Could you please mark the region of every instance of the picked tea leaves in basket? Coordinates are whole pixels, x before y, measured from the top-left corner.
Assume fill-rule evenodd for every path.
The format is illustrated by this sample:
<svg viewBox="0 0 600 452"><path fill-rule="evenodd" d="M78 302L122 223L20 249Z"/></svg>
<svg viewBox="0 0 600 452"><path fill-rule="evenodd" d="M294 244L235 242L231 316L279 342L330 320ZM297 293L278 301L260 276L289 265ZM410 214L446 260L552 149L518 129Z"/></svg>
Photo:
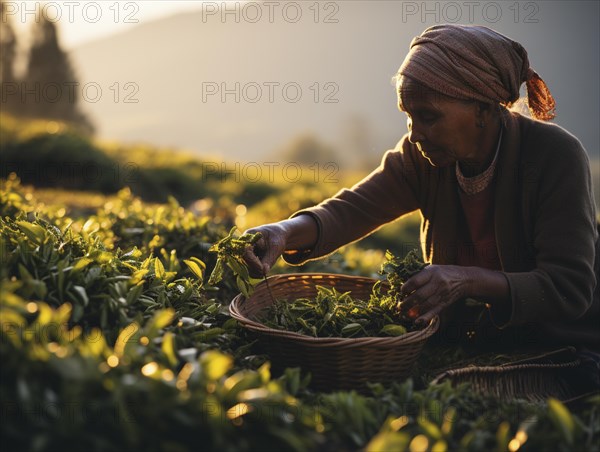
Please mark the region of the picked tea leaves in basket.
<svg viewBox="0 0 600 452"><path fill-rule="evenodd" d="M267 326L265 318L274 300L262 281L248 299L240 293L230 304L230 313L242 326L259 335L259 341L271 359L273 368L281 370L287 367L300 367L312 374L311 386L318 390L367 389L366 382L389 382L402 380L410 375L413 365L426 341L438 328L440 320L436 317L422 329L408 332L398 336L372 337L316 337L294 331L281 330ZM375 279L331 274L288 274L269 277L271 291L275 300L317 297L317 286L335 288L339 292L350 292L355 298L370 297Z"/></svg>
<svg viewBox="0 0 600 452"><path fill-rule="evenodd" d="M230 305L231 315L244 327L259 334L260 342L271 357L274 368L300 367L312 373L312 387L322 390L350 389L365 390L367 382L388 382L400 380L409 376L413 365L426 341L438 329L439 321L437 317L422 329L416 328L412 321L400 315L397 308L399 287L406 279L398 277L396 270L403 271L407 268L396 259L394 267L389 266L392 256L390 252L382 269L388 280L384 282L370 278L330 274L290 274L273 276L257 285L251 296L238 295ZM390 290L390 275L394 278L396 292ZM414 274L426 265L421 263L420 267L410 268Z"/></svg>

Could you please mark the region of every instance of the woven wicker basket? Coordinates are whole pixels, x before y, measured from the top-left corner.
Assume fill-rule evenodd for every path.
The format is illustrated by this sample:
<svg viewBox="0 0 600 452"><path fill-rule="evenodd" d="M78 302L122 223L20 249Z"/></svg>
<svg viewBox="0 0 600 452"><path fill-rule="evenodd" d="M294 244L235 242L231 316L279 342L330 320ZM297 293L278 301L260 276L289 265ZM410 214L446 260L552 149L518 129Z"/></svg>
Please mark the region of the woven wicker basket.
<svg viewBox="0 0 600 452"><path fill-rule="evenodd" d="M351 291L353 297L367 299L371 291L376 279L341 275L308 273L277 275L268 278L268 285L264 282L257 285L253 294L247 299L241 294L234 298L229 308L231 315L245 327L261 336L261 343L270 356L275 369L282 369L286 367L300 367L312 373L311 386L319 390L366 390L366 382L389 382L404 379L410 375L411 369L427 339L436 331L439 325L439 318L435 318L422 330L407 333L398 337L330 338L316 338L294 332L272 329L261 323L261 317L272 303L274 299L296 299L316 296L316 285L334 287L341 292Z"/></svg>
<svg viewBox="0 0 600 452"><path fill-rule="evenodd" d="M565 373L580 366L581 361L577 358L574 347L566 347L554 351L542 353L532 353L529 357L495 366L484 366L470 365L445 370L434 379L431 384L449 381L455 386L462 383L470 383L472 390L479 394L510 399L518 398L538 402L553 397L566 402L577 398L586 392L586 388L575 388L565 380Z"/></svg>

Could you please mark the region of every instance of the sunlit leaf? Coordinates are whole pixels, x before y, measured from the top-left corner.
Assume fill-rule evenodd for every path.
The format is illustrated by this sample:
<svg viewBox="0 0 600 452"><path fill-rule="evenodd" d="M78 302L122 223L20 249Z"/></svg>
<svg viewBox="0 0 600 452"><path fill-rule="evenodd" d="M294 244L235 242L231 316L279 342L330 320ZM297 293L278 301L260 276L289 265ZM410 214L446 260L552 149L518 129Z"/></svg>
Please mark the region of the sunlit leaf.
<svg viewBox="0 0 600 452"><path fill-rule="evenodd" d="M155 275L157 279L164 280L165 278L165 273L166 275L165 269L160 259L156 258L155 257L154 265Z"/></svg>
<svg viewBox="0 0 600 452"><path fill-rule="evenodd" d="M123 255L123 258L127 258L138 259L142 256L142 252L136 247L135 247L130 251L128 252Z"/></svg>
<svg viewBox="0 0 600 452"><path fill-rule="evenodd" d="M405 327L401 325L391 324L387 324L389 325L386 325L381 329L380 334L392 336L399 336L403 335L407 333L407 331Z"/></svg>
<svg viewBox="0 0 600 452"><path fill-rule="evenodd" d="M245 296L248 297L250 296L252 292L252 288L244 279L239 276L236 276L236 284L241 293Z"/></svg>
<svg viewBox="0 0 600 452"><path fill-rule="evenodd" d="M510 424L504 420L498 427L496 435L496 442L498 451L503 451L508 450L508 445L510 441Z"/></svg>
<svg viewBox="0 0 600 452"><path fill-rule="evenodd" d="M173 320L175 316L175 311L172 308L166 309L156 312L150 323L151 328L158 330L163 328L170 324Z"/></svg>
<svg viewBox="0 0 600 452"><path fill-rule="evenodd" d="M175 352L174 334L172 332L168 332L163 335L162 341L162 348L161 346L162 351L168 359L170 365L173 367L177 364L177 360Z"/></svg>
<svg viewBox="0 0 600 452"><path fill-rule="evenodd" d="M94 328L85 336L81 345L81 350L84 355L90 355L96 357L107 356L109 350L104 337L100 329Z"/></svg>
<svg viewBox="0 0 600 452"><path fill-rule="evenodd" d="M237 396L240 393L249 389L259 387L261 384L261 377L257 372L245 370L237 372L226 379L223 384L224 389L227 391L226 396L232 399L236 400ZM246 399L237 399L241 401Z"/></svg>
<svg viewBox="0 0 600 452"><path fill-rule="evenodd" d="M53 313L51 308L47 304L42 302L37 302L38 310L38 315L36 319L36 323L41 326L45 326L52 321Z"/></svg>
<svg viewBox="0 0 600 452"><path fill-rule="evenodd" d="M366 452L398 451L402 451L406 450L410 441L410 435L404 432L395 432L383 432L374 436L365 447Z"/></svg>
<svg viewBox="0 0 600 452"><path fill-rule="evenodd" d="M16 223L20 230L33 242L37 245L41 245L43 243L46 236L46 232L43 227L37 224L32 223L24 221L17 221Z"/></svg>
<svg viewBox="0 0 600 452"><path fill-rule="evenodd" d="M211 350L203 353L200 357L200 364L204 373L208 379L213 381L219 379L229 371L233 365L233 359L229 356L214 350Z"/></svg>
<svg viewBox="0 0 600 452"><path fill-rule="evenodd" d="M76 272L80 271L93 262L93 260L89 258L85 257L78 259L76 263L73 266L71 270L72 273L76 273Z"/></svg>
<svg viewBox="0 0 600 452"><path fill-rule="evenodd" d="M196 257L193 256L188 259L194 262L204 271L206 268L206 264L200 259Z"/></svg>
<svg viewBox="0 0 600 452"><path fill-rule="evenodd" d="M57 325L64 325L66 326L69 320L72 311L72 307L70 303L64 303L57 308L54 312L52 321Z"/></svg>
<svg viewBox="0 0 600 452"><path fill-rule="evenodd" d="M271 374L270 369L271 366L269 362L265 362L258 370L257 372L258 372L261 378L262 383L265 384L269 382L271 378Z"/></svg>
<svg viewBox="0 0 600 452"><path fill-rule="evenodd" d="M448 448L446 441L442 440L438 440L433 444L431 448L431 452L447 452Z"/></svg>
<svg viewBox="0 0 600 452"><path fill-rule="evenodd" d="M142 281L144 277L149 271L148 269L141 269L139 270L134 272L131 277L130 282L131 285L136 285L141 281Z"/></svg>
<svg viewBox="0 0 600 452"><path fill-rule="evenodd" d="M107 264L111 262L114 257L112 253L111 253L107 251L97 250L89 254L91 259L92 259L99 264Z"/></svg>
<svg viewBox="0 0 600 452"><path fill-rule="evenodd" d="M556 426L563 434L568 443L572 445L575 425L572 415L563 403L554 398L548 398L548 405L550 417Z"/></svg>
<svg viewBox="0 0 600 452"><path fill-rule="evenodd" d="M120 358L124 355L128 344L137 343L134 339L135 334L139 331L139 325L134 322L129 325L120 332L115 343L114 350L115 355Z"/></svg>
<svg viewBox="0 0 600 452"><path fill-rule="evenodd" d="M172 271L167 271L166 273L165 271L164 279L165 283L169 283L170 282L176 277L177 273L178 272Z"/></svg>
<svg viewBox="0 0 600 452"><path fill-rule="evenodd" d="M429 437L433 439L438 440L442 439L442 433L437 425L422 416L418 417L418 424L422 429Z"/></svg>
<svg viewBox="0 0 600 452"><path fill-rule="evenodd" d="M16 307L20 307L26 302L21 297L13 293L8 291L2 290L0 293L0 304L5 305Z"/></svg>
<svg viewBox="0 0 600 452"><path fill-rule="evenodd" d="M184 262L188 267L193 274L201 281L199 282L203 282L203 271L196 261L189 260L184 260Z"/></svg>
<svg viewBox="0 0 600 452"><path fill-rule="evenodd" d="M442 426L441 425L441 430L444 435L449 435L452 433L454 425L455 425L456 417L457 412L455 407L451 406L446 411L444 414Z"/></svg>
<svg viewBox="0 0 600 452"><path fill-rule="evenodd" d="M209 285L213 285L217 284L222 280L224 272L224 268L223 263L220 259L216 263L214 268L209 278L208 283Z"/></svg>

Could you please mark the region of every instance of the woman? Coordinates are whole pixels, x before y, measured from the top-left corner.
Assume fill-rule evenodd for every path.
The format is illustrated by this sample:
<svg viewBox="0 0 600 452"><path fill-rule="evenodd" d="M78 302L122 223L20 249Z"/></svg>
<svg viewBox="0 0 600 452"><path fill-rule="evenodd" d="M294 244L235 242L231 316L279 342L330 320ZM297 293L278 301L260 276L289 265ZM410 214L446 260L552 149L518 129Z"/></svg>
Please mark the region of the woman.
<svg viewBox="0 0 600 452"><path fill-rule="evenodd" d="M554 101L545 83L530 66L524 47L487 27L444 25L431 27L414 40L396 78L400 109L408 115L408 132L393 150L386 153L379 168L356 185L312 208L295 213L292 218L253 229L264 236L247 259L254 271L265 275L281 254L288 263L297 264L331 253L340 246L359 239L380 226L410 212L420 210L422 217L421 237L423 254L431 265L410 279L403 288L406 298L401 306L421 324L440 314L447 324L459 321L466 297L485 302L490 310L483 332L510 332L514 346L563 344L577 346L584 354L600 345L600 304L596 290L598 235L588 156L579 141L561 127L544 122L554 117ZM508 110L519 97L521 83L526 82L528 104L533 119Z"/></svg>

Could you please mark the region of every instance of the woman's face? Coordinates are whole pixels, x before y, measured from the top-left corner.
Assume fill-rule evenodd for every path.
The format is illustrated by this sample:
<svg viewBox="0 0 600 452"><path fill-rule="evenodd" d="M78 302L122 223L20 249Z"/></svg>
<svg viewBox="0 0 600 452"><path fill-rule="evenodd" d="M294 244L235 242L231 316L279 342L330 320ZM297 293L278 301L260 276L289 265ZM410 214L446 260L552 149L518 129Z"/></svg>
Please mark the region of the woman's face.
<svg viewBox="0 0 600 452"><path fill-rule="evenodd" d="M407 125L409 133L409 141L415 144L424 157L434 166L439 167L454 165L456 161L476 164L481 157L479 146L481 139L481 128L477 127L479 107L477 102L457 100L441 94L417 84L406 78L402 78L399 85L399 108L407 114Z"/></svg>

